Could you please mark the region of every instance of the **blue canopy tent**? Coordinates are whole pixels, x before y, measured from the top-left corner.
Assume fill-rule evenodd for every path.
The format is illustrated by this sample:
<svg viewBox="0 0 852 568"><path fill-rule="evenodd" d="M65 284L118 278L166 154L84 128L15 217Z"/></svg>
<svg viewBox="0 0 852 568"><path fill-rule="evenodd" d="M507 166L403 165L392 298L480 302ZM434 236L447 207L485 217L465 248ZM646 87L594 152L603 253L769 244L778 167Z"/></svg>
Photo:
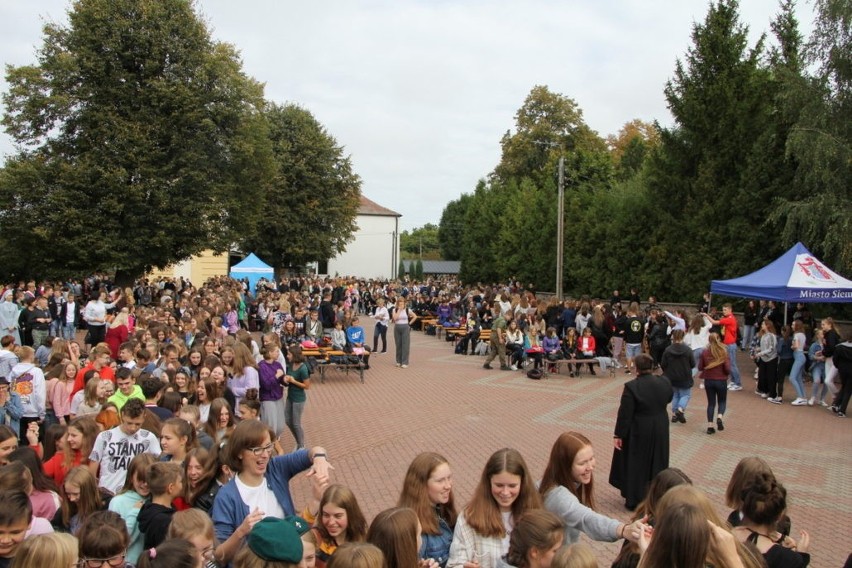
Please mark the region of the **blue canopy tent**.
<svg viewBox="0 0 852 568"><path fill-rule="evenodd" d="M798 242L779 258L766 266L748 275L728 280L712 280L710 293L730 296L787 302L812 302L845 303L852 302L852 281L842 277L827 267L808 250L802 243Z"/></svg>
<svg viewBox="0 0 852 568"><path fill-rule="evenodd" d="M237 279L247 278L249 283L249 292L253 295L257 282L264 277L268 280L274 280L274 269L257 257L254 253L251 253L237 264L232 267L229 273L230 277Z"/></svg>

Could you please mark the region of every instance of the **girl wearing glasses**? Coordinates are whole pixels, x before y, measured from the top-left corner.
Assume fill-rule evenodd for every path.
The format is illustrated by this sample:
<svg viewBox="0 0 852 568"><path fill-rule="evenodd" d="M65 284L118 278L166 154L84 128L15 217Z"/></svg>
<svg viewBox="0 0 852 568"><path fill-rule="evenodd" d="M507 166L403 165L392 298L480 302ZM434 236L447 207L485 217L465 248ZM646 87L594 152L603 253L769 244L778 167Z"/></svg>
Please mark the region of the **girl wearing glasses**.
<svg viewBox="0 0 852 568"><path fill-rule="evenodd" d="M215 550L215 535L212 521L207 514L198 509L188 509L175 513L169 526L167 539L185 539L193 545L202 559L203 568L218 568L213 557Z"/></svg>
<svg viewBox="0 0 852 568"><path fill-rule="evenodd" d="M129 566L127 549L129 542L128 534L123 520L116 514L111 512L106 514L95 514L85 521L78 534L79 568L125 568Z"/></svg>
<svg viewBox="0 0 852 568"><path fill-rule="evenodd" d="M316 446L309 450L304 449L280 456L274 456L272 437L267 426L258 420L245 420L236 425L225 449L225 460L236 476L219 490L211 511L217 538L222 544L216 549L216 560L222 564L231 560L252 528L260 519L270 516L281 518L296 514L289 488L289 480L303 471L309 470L308 477L315 477L318 484L327 481L329 468L324 448Z"/></svg>

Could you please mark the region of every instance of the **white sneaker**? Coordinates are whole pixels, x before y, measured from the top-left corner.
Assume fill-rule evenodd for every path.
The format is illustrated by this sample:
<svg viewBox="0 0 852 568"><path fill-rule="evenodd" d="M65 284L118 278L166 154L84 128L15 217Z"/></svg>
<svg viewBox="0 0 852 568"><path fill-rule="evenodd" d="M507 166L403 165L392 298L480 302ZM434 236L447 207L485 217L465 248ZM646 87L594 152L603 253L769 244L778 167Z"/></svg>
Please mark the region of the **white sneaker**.
<svg viewBox="0 0 852 568"><path fill-rule="evenodd" d="M510 366L510 368L512 371L517 371L518 369L519 368L515 365Z"/></svg>
<svg viewBox="0 0 852 568"><path fill-rule="evenodd" d="M776 397L774 398L770 397L766 399L766 400L774 404L782 404L782 400L781 397Z"/></svg>
<svg viewBox="0 0 852 568"><path fill-rule="evenodd" d="M742 390L742 386L734 384L731 384L728 386L728 390L733 391L740 391Z"/></svg>
<svg viewBox="0 0 852 568"><path fill-rule="evenodd" d="M813 406L815 402L815 398L813 397L812 397L808 400L807 404L810 406Z"/></svg>
<svg viewBox="0 0 852 568"><path fill-rule="evenodd" d="M399 366L404 369L409 367L408 366L407 364L403 364Z"/></svg>
<svg viewBox="0 0 852 568"><path fill-rule="evenodd" d="M799 398L797 397L791 404L795 406L800 406L805 405L807 404L807 400L803 398Z"/></svg>
<svg viewBox="0 0 852 568"><path fill-rule="evenodd" d="M819 404L823 407L828 408L829 406L828 402L827 404L824 400L822 402L821 400Z"/></svg>

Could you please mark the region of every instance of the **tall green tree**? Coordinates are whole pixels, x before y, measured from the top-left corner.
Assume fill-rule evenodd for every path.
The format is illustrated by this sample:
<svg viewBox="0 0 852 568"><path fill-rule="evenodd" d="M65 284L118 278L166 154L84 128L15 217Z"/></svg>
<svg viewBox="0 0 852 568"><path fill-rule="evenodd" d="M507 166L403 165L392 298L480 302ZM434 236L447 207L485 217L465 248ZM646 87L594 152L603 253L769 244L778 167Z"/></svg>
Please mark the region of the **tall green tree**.
<svg viewBox="0 0 852 568"><path fill-rule="evenodd" d="M795 175L797 194L777 197L771 219L780 230L785 245L800 239L825 261L844 274L852 273L852 188L849 181L852 177L852 3L840 0L817 0L814 33L805 47L804 62L816 70L814 76L803 79L793 74L785 76L789 94L788 106L796 110L796 121L785 143L790 157L798 163Z"/></svg>
<svg viewBox="0 0 852 568"><path fill-rule="evenodd" d="M450 201L444 208L439 224L438 239L442 258L446 260L461 260L463 239L465 231L465 221L468 208L472 200L472 196L468 194L463 194L456 200Z"/></svg>
<svg viewBox="0 0 852 568"><path fill-rule="evenodd" d="M465 223L466 229L464 233L461 260L460 279L465 282L493 282L503 277L495 263L501 252L499 245L498 236L500 228L503 203L506 192L503 186L497 182L490 184L483 180L479 180L466 213Z"/></svg>
<svg viewBox="0 0 852 568"><path fill-rule="evenodd" d="M245 234L239 241L244 248L254 252L277 270L292 265L301 265L311 261L329 259L342 252L356 230L356 219L360 198L361 179L353 171L351 162L335 139L308 110L294 104L280 105L269 103L265 111L274 155L275 177L261 198L263 212L253 231Z"/></svg>
<svg viewBox="0 0 852 568"><path fill-rule="evenodd" d="M503 156L486 183L481 181L466 208L462 255L462 279L492 282L510 275L532 283L540 289L551 289L555 279L557 192L557 172L560 157L564 159L564 178L566 197L577 193L588 194L607 189L614 180L612 160L605 143L583 120L582 111L572 99L551 91L545 86L536 86L531 91L516 114L516 130L505 134L501 141ZM565 213L566 239L578 220Z"/></svg>
<svg viewBox="0 0 852 568"><path fill-rule="evenodd" d="M556 184L555 180L548 180L543 187L539 187L529 178L521 178L507 183L498 235L498 255L495 261L502 276L512 276L525 283L533 282L544 289L552 290L555 283L556 227L557 225Z"/></svg>
<svg viewBox="0 0 852 568"><path fill-rule="evenodd" d="M666 84L665 95L676 123L674 127L661 131L661 148L650 157L648 183L656 206L654 216L646 221L656 252L660 259L658 294L671 295L681 288L681 294L694 296L706 288L711 279L741 275L757 268L774 253L774 240L766 238L758 229L765 221L773 187L765 181L778 155L761 157L755 147L767 150L766 146L757 143L771 125L773 102L769 72L761 66L764 40L761 36L754 47L748 47L748 28L740 23L737 0L720 0L711 4L703 22L694 24L691 45L684 59L677 62L674 77Z"/></svg>
<svg viewBox="0 0 852 568"><path fill-rule="evenodd" d="M0 219L0 232L6 244L0 252L0 266L15 276L61 276L115 268L121 283L157 266L161 268L207 249L225 251L241 231L252 230L259 211L259 196L272 175L271 150L262 113L263 87L243 73L237 53L230 45L214 42L192 3L181 0L80 0L72 4L67 25L47 23L35 65L6 68L9 89L2 97L7 109L2 122L19 149L0 172L0 200L5 204Z"/></svg>

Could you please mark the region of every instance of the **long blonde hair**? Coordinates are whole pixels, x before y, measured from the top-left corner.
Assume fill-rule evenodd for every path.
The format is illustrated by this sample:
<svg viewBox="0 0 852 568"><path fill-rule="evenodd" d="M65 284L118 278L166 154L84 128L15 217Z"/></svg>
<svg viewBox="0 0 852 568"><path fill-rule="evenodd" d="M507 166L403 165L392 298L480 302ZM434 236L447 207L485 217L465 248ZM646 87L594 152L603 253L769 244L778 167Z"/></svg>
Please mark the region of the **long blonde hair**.
<svg viewBox="0 0 852 568"><path fill-rule="evenodd" d="M706 369L714 368L724 364L728 357L726 348L724 346L720 341L719 334L715 332L711 332L709 335L709 342L708 349L711 354L712 358L711 362L703 367Z"/></svg>
<svg viewBox="0 0 852 568"><path fill-rule="evenodd" d="M78 559L78 550L77 539L70 534L57 532L38 535L24 540L13 561L11 566L21 568L32 566L72 566L76 564Z"/></svg>
<svg viewBox="0 0 852 568"><path fill-rule="evenodd" d="M129 327L128 320L129 322L129 313L125 307L115 316L113 320L110 324L110 328L114 328L118 327L122 325Z"/></svg>

